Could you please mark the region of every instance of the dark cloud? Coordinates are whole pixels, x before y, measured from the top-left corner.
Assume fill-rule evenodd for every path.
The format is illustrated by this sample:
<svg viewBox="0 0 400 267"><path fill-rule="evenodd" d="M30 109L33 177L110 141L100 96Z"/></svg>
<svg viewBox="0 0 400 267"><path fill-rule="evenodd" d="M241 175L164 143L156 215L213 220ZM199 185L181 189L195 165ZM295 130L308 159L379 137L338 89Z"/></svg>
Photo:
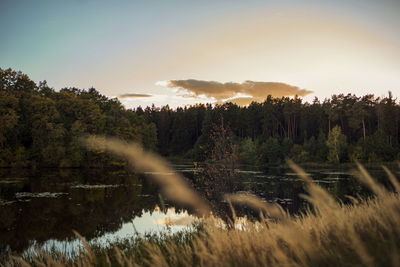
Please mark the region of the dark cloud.
<svg viewBox="0 0 400 267"><path fill-rule="evenodd" d="M141 98L152 97L152 95L148 94L131 93L130 93L126 94L124 94L117 96L120 98Z"/></svg>
<svg viewBox="0 0 400 267"><path fill-rule="evenodd" d="M241 97L229 100L231 102L244 103L248 104L254 101L261 102L269 95L277 97L286 96L295 96L293 95L304 96L313 92L311 91L283 83L277 82L266 82L246 81L242 83L238 83L232 82L222 83L214 81L207 81L191 79L186 80L170 80L167 87L183 89L197 96L202 95L209 97L213 97L219 101L229 98L231 98L239 94L244 94L252 97L246 98Z"/></svg>

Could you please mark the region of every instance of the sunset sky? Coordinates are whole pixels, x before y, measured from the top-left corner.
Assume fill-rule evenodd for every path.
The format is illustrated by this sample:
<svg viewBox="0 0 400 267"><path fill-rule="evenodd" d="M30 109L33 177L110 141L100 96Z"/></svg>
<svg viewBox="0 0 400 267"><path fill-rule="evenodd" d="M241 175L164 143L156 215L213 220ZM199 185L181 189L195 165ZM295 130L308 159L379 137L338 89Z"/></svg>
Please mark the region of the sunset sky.
<svg viewBox="0 0 400 267"><path fill-rule="evenodd" d="M198 1L180 0L141 1L125 0L108 1L82 0L69 1L59 0L0 0L0 67L20 70L36 81L47 80L49 85L57 89L74 86L81 88L94 87L107 96L118 97L127 107L144 106L151 104L176 106L201 102L221 102L232 99L243 105L252 100L261 101L268 93L277 96L299 94L309 101L315 96L322 98L339 93L345 93L385 95L390 90L400 98L400 1L347 0L325 1L300 0L294 1L268 1L254 0L246 1L222 0Z"/></svg>

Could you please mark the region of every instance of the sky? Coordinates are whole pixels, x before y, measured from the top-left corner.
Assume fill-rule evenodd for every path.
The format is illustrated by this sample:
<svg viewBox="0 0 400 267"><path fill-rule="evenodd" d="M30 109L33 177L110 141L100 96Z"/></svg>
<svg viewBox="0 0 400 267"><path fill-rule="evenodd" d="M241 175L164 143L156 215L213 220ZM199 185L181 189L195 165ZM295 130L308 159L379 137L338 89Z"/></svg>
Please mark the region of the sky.
<svg viewBox="0 0 400 267"><path fill-rule="evenodd" d="M197 103L232 101L242 105L255 101L261 101L269 94L279 97L299 95L309 102L316 96L322 99L335 94L344 93L386 95L389 90L396 96L400 98L400 0L338 0L334 1L320 0L273 1L249 0L245 1L229 0L153 0L145 1L123 0L0 0L0 68L11 68L27 74L36 82L46 80L50 86L58 90L65 87L95 88L109 97L117 97L128 108L153 104L159 106L168 104L173 107Z"/></svg>

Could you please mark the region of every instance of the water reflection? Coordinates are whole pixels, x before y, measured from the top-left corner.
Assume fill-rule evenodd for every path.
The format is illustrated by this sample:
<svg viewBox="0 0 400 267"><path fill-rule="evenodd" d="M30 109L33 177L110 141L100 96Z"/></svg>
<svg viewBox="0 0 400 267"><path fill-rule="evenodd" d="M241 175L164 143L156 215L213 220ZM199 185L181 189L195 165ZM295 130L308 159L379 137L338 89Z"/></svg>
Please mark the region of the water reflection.
<svg viewBox="0 0 400 267"><path fill-rule="evenodd" d="M135 233L158 232L167 228L173 231L183 229L187 223L194 219L189 211L169 204L167 200L160 200L157 187L141 176L121 170L73 170L28 170L0 169L0 259L10 252L27 253L35 246L46 248L56 247L65 253L72 253L80 244L71 230L77 231L90 242L105 243L130 236ZM235 190L255 194L267 201L279 203L293 215L305 209L307 204L298 196L305 193L304 183L293 173L284 169L272 169L259 171L250 170L239 170ZM346 202L346 195L356 196L368 194L367 190L363 187L345 170L314 169L309 171L314 180L339 199ZM228 205L219 198L209 197L212 207L217 214L224 216L230 212ZM188 165L175 166L189 179L193 180L194 170ZM238 215L250 214L248 210L236 206ZM383 177L382 172L374 172L374 177Z"/></svg>
<svg viewBox="0 0 400 267"><path fill-rule="evenodd" d="M38 172L32 173L27 171L19 172L12 170L2 170L2 180L8 182L0 184L0 195L2 202L0 209L0 252L15 251L20 252L34 244L40 244L50 240L71 240L75 238L71 230L75 230L89 240L99 237L107 233L119 231L124 224L137 217L155 213L155 207L159 205L156 190L151 184L145 182L141 177L121 171L91 171L71 170Z"/></svg>
<svg viewBox="0 0 400 267"><path fill-rule="evenodd" d="M118 230L115 231L111 230L107 232L99 234L99 236L92 238L87 238L89 243L104 246L112 243L118 241L131 238L139 234L155 234L167 231L171 233L185 229L190 230L191 226L186 223L194 222L195 218L186 211L179 211L174 208L167 208L163 211L156 205L153 210L145 211L140 216L136 217L129 221L121 224ZM44 242L33 241L29 247L23 251L22 255L25 256L35 255L37 248L39 248L44 251L51 251L55 249L67 257L72 258L77 255L79 250L83 249L83 242L78 238L73 236L64 240L50 239ZM178 222L187 222L182 224Z"/></svg>

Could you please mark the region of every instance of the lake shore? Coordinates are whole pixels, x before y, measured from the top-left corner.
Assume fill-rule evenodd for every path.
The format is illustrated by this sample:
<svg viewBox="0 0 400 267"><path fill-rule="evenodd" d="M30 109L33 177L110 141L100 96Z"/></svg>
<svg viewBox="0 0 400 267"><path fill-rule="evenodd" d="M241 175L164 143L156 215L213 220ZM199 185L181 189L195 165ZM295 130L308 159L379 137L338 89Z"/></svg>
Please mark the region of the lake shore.
<svg viewBox="0 0 400 267"><path fill-rule="evenodd" d="M372 181L370 185L376 196L366 200L354 200L353 204L343 205L333 202L330 195L318 187L309 185L309 200L312 201L315 213L310 211L298 217L291 217L284 214L271 214L262 222L236 220L232 229L220 225L218 217L204 219L197 230L190 232L181 232L171 235L149 236L142 238L132 238L111 243L106 247L101 247L87 245L73 260L66 258L59 254L43 254L36 258L17 259L29 265L34 260L46 264L53 264L69 266L108 266L121 265L152 266L161 264L165 266L199 266L216 264L220 266L274 266L281 265L312 266L342 266L347 265L396 266L399 262L397 245L400 241L400 199L399 194L380 189L379 185ZM394 186L400 188L398 182L394 181Z"/></svg>

